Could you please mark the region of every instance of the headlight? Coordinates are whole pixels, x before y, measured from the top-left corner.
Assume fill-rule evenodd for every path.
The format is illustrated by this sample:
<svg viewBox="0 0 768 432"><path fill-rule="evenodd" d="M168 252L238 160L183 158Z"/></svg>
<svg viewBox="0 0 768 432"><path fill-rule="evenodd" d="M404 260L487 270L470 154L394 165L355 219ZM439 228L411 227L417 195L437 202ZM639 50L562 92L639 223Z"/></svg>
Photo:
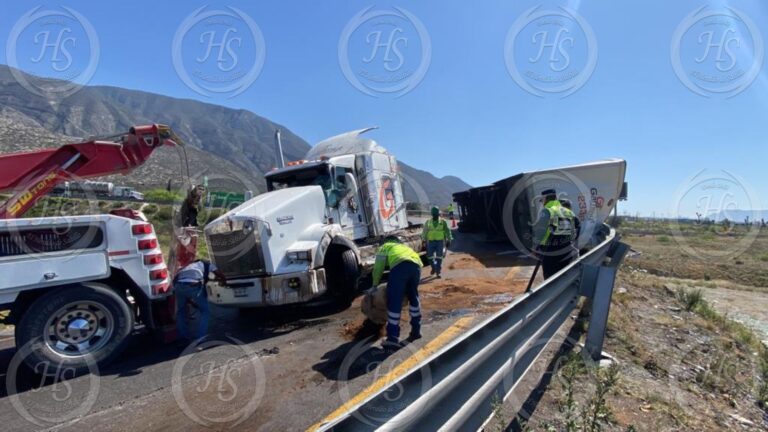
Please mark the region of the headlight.
<svg viewBox="0 0 768 432"><path fill-rule="evenodd" d="M312 253L311 255L311 250L302 250L300 251L288 251L287 254L288 259L292 261L311 261Z"/></svg>

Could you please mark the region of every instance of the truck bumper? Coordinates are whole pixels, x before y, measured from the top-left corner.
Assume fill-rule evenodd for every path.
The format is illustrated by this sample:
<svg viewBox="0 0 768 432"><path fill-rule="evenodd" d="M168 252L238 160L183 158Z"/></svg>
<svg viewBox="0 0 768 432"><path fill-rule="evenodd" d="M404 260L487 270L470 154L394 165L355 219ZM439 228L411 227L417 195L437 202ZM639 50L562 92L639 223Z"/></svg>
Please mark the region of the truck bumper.
<svg viewBox="0 0 768 432"><path fill-rule="evenodd" d="M319 269L301 272L257 278L232 280L226 287L216 284L208 284L208 299L210 303L230 307L257 307L272 306L301 303L314 299L326 292L326 278L324 269Z"/></svg>

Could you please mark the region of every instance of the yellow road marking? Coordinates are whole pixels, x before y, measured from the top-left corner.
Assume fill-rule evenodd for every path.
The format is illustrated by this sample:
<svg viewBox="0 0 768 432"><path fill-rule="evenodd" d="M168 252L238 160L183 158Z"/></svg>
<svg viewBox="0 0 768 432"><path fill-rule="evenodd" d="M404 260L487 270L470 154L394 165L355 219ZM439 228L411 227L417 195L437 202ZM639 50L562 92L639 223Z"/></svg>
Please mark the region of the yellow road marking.
<svg viewBox="0 0 768 432"><path fill-rule="evenodd" d="M431 341L397 366L390 372L382 377L352 398L322 420L309 428L308 431L316 431L324 424L328 423L346 413L375 393L389 385L446 344L462 333L469 329L474 317L462 317Z"/></svg>

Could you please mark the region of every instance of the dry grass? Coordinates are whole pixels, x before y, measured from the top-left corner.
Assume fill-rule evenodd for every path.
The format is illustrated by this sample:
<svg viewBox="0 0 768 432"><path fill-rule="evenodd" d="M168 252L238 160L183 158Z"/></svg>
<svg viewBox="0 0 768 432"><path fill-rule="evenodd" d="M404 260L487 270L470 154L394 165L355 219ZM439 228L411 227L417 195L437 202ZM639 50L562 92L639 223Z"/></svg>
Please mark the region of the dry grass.
<svg viewBox="0 0 768 432"><path fill-rule="evenodd" d="M600 430L614 431L701 430L738 430L742 428L731 414L751 420L759 429L763 424L764 408L768 395L768 354L759 339L746 327L717 312L696 289L677 279L656 276L640 270L623 269L619 275L616 286L626 288L626 292L614 295L608 326L605 349L619 360L618 378L611 390L605 393L605 414L599 417ZM571 407L577 406L579 414L595 393L600 377L593 373L574 374L567 368L561 368L532 419L528 423L529 430L581 430L581 415L573 416Z"/></svg>
<svg viewBox="0 0 768 432"><path fill-rule="evenodd" d="M724 233L719 231L717 227L691 224L676 226L667 222L644 222L638 223L624 223L619 230L625 241L641 254L628 260L627 264L647 271L656 275L703 281L727 281L760 289L768 289L768 230L741 226L737 226Z"/></svg>

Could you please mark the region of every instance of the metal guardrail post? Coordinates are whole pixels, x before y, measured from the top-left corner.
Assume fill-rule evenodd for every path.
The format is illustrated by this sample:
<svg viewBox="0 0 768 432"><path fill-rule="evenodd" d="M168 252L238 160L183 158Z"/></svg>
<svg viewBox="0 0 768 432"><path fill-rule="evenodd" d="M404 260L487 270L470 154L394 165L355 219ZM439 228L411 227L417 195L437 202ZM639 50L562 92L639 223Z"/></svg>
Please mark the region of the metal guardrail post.
<svg viewBox="0 0 768 432"><path fill-rule="evenodd" d="M591 304L591 312L585 345L585 351L593 361L599 361L602 357L602 351L615 279L618 268L629 248L625 243L616 242L605 258L610 261L604 265L596 266L584 265L582 275L582 295L588 297Z"/></svg>
<svg viewBox="0 0 768 432"><path fill-rule="evenodd" d="M456 339L406 373L353 407L339 417L321 425L318 429L326 431L417 430L478 430L493 414L493 401L507 398L517 386L574 308L580 295L591 297L594 302L594 313L589 326L587 344L589 353L601 354L613 285L618 267L629 246L619 242L614 230L604 225L604 240L589 252L531 291L518 297L509 305Z"/></svg>

